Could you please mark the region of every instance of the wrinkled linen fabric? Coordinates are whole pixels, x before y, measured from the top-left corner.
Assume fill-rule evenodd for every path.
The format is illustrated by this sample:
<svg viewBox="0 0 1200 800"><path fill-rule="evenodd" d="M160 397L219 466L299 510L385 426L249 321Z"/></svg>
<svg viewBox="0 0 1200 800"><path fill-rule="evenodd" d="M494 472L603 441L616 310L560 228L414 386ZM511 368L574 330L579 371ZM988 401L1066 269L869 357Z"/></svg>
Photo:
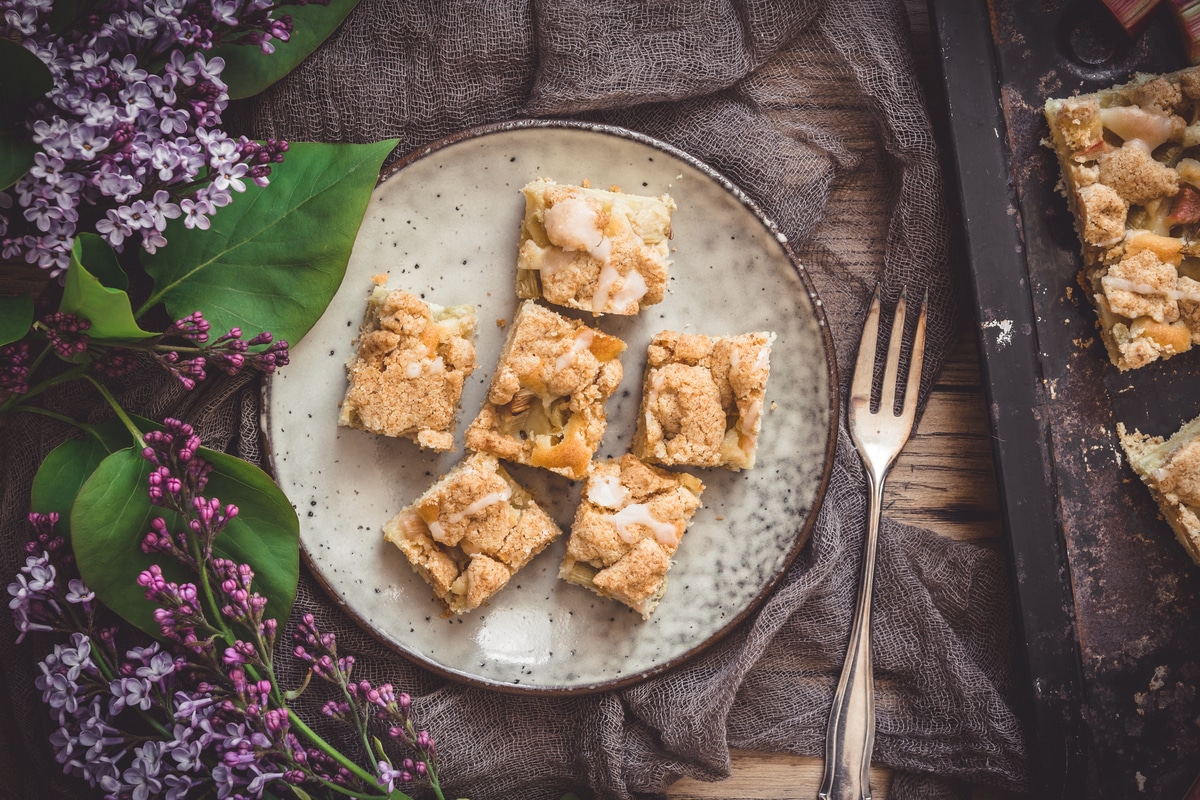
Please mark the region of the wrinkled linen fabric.
<svg viewBox="0 0 1200 800"><path fill-rule="evenodd" d="M936 147L911 58L907 19L899 0L678 0L656 3L606 0L449 0L415 3L363 0L334 36L292 74L263 95L229 109L230 127L259 137L358 142L400 137L395 157L462 128L520 117L569 117L625 126L667 141L710 164L745 190L784 231L821 294L830 321L844 396L865 311L876 282L890 305L903 287L929 296L929 338L923 388L928 393L957 328L962 300L947 258L948 225ZM449 682L401 658L354 624L304 572L294 614L312 612L321 628L337 631L341 652L357 654L356 675L409 690L418 720L437 737L447 797L557 799L566 789L601 798L658 798L681 775L716 781L730 774L729 747L819 755L854 604L866 510L865 475L842 422L831 483L810 541L775 592L736 630L678 669L623 690L584 696L512 695ZM1025 742L1012 704L1016 689L1006 564L997 551L883 520L875 592L874 646L878 721L875 760L896 770L891 798L963 798L971 782L1019 791L1027 783ZM151 368L128 381L122 400L147 417L172 414L195 424L209 444L260 462L257 383L244 375L187 395ZM0 646L11 714L28 723L10 736L24 746L31 774L17 796L78 796L49 754L46 738L52 730L32 682L39 645L13 646L12 621L2 614ZM3 435L3 571L11 576L21 561L30 480L42 456L71 432L59 422L25 416L13 421ZM57 409L102 419L107 411L86 391L65 391L47 399Z"/></svg>

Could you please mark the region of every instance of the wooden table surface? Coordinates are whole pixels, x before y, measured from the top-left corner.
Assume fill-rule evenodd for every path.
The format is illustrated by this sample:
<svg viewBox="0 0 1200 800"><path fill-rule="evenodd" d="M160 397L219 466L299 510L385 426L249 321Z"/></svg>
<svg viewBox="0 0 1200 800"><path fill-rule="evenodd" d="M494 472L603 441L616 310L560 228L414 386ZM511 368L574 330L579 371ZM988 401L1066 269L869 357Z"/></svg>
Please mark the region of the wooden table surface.
<svg viewBox="0 0 1200 800"><path fill-rule="evenodd" d="M985 405L974 333L969 322L959 334L957 346L948 358L917 429L891 471L885 486L884 514L907 524L927 528L955 539L969 540L1000 549L1004 548ZM732 755L732 778L715 784L685 778L675 783L667 795L675 800L719 799L724 800L815 800L822 778L823 763L819 758L736 750ZM871 771L875 800L887 800L891 773L878 766ZM974 800L1010 800L1018 796L979 786L973 793Z"/></svg>

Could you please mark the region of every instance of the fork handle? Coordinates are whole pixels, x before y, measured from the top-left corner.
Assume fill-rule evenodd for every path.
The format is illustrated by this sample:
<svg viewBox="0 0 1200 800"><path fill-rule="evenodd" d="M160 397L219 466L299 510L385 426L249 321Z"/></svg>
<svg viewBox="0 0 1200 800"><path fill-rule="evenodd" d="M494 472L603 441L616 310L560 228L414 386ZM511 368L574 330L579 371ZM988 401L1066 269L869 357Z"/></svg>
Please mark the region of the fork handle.
<svg viewBox="0 0 1200 800"><path fill-rule="evenodd" d="M818 797L822 800L872 800L869 771L875 731L874 691L871 650L871 602L878 534L882 507L883 472L868 468L869 482L869 510L861 577L849 643L830 713L826 739L824 777Z"/></svg>

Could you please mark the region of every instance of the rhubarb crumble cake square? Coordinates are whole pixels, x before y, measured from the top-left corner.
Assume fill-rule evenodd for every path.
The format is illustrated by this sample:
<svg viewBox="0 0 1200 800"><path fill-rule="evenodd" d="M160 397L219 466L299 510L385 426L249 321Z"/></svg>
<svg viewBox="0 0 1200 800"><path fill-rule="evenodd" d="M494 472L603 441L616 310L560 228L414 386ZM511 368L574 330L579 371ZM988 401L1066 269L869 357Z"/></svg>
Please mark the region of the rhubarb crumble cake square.
<svg viewBox="0 0 1200 800"><path fill-rule="evenodd" d="M671 560L692 517L701 504L702 482L693 476L646 465L630 453L618 459L594 463L585 482L582 499L573 523L560 575L566 581L586 587L600 595L620 601L647 618L657 605L665 590Z"/></svg>
<svg viewBox="0 0 1200 800"><path fill-rule="evenodd" d="M416 500L384 525L384 538L399 547L416 573L426 580L450 611L458 615L476 608L503 588L514 574L562 533L551 517L517 484L492 455L471 453Z"/></svg>
<svg viewBox="0 0 1200 800"><path fill-rule="evenodd" d="M482 410L466 431L466 444L469 448L522 464L545 468L574 480L583 478L593 454L600 444L606 425L605 404L620 383L623 374L619 357L626 347L623 340L558 314L532 301L523 302L510 328Z"/></svg>
<svg viewBox="0 0 1200 800"><path fill-rule="evenodd" d="M453 428L464 383L476 367L474 336L476 320L474 305L439 306L424 301L409 292L377 285L370 295L355 354L347 365L349 385L341 407L338 424L389 436L409 438L426 448L442 452L454 448Z"/></svg>
<svg viewBox="0 0 1200 800"><path fill-rule="evenodd" d="M735 471L754 467L769 369L770 349L776 335L765 331L719 337L664 331L656 335L650 343L637 428L631 451L646 462L703 467L721 466Z"/></svg>
<svg viewBox="0 0 1200 800"><path fill-rule="evenodd" d="M1164 75L1137 75L1132 82L1089 94L1046 101L1045 110L1051 134L1050 143L1059 159L1064 189L1082 246L1083 265L1079 280L1096 308L1101 338L1113 363L1121 370L1133 369L1184 352L1200 341L1200 127L1200 68Z"/></svg>
<svg viewBox="0 0 1200 800"><path fill-rule="evenodd" d="M1200 563L1200 436L1200 417L1187 423L1169 438L1147 436L1137 431L1129 433L1122 423L1118 423L1118 432L1122 446L1129 458L1131 467L1147 486L1153 498L1184 548L1196 562Z"/></svg>
<svg viewBox="0 0 1200 800"><path fill-rule="evenodd" d="M540 298L553 304L601 314L635 315L642 307L662 302L667 285L673 201L667 194L657 198L555 183L547 179L538 179L523 187L527 207L521 228L518 258L517 291L520 298Z"/></svg>

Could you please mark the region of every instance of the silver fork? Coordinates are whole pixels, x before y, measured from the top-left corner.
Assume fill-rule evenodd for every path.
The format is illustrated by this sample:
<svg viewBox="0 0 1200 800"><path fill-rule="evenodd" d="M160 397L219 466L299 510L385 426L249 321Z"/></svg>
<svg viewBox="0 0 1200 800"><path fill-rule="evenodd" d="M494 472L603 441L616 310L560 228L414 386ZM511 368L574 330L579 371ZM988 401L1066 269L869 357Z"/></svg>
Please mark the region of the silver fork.
<svg viewBox="0 0 1200 800"><path fill-rule="evenodd" d="M880 311L880 291L877 285L863 331L851 386L848 408L849 430L865 467L869 483L869 511L861 578L848 647L829 718L826 741L824 778L819 795L820 800L871 800L869 771L875 731L874 695L870 639L873 578L882 504L882 489L888 471L910 435L917 405L924 350L927 298L923 299L911 350L909 371L900 415L894 413L908 292L903 291L896 307L887 353L878 411L871 411Z"/></svg>

